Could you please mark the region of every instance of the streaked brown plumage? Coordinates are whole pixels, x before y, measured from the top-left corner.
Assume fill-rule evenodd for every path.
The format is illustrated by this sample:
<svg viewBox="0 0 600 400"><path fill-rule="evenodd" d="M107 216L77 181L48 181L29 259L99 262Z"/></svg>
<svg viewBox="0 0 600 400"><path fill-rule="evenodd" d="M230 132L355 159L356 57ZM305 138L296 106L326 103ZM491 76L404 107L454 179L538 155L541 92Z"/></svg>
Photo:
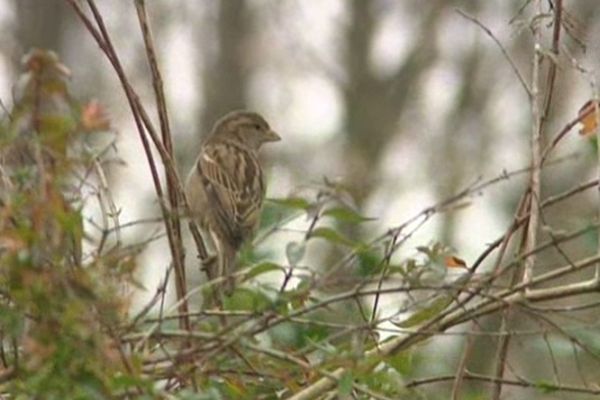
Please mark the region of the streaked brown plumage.
<svg viewBox="0 0 600 400"><path fill-rule="evenodd" d="M235 257L242 244L250 238L257 229L265 193L265 186L263 174L258 157L258 151L262 144L280 140L279 136L271 129L263 117L256 113L247 111L233 111L223 117L215 124L211 133L201 146L199 155L186 181L186 194L193 216L204 230L209 232L217 248L218 256L218 270L208 274L210 279L231 275ZM228 279L224 290L229 294L233 288L233 280Z"/></svg>

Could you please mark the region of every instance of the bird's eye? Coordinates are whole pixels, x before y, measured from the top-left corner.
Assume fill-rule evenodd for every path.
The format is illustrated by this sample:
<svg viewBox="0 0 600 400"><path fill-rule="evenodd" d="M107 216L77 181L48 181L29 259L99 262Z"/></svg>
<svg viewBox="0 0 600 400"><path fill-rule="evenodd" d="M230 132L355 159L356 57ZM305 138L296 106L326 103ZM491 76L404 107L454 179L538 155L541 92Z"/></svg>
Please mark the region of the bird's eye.
<svg viewBox="0 0 600 400"><path fill-rule="evenodd" d="M253 126L256 130L260 130L261 128L260 124L254 124Z"/></svg>

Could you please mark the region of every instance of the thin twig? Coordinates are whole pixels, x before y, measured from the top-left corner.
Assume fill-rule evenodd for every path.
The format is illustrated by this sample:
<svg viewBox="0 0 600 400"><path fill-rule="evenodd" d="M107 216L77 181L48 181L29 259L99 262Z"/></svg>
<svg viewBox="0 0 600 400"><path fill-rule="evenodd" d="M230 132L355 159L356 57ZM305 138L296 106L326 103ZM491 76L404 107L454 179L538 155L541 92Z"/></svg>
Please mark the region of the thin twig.
<svg viewBox="0 0 600 400"><path fill-rule="evenodd" d="M181 264L182 256L182 248L179 242L181 240L180 235L175 232L172 222L172 213L177 213L177 210L170 209L167 205L148 138L151 139L160 156L169 180L175 186L174 191L183 195L182 185L177 173L172 157L163 144L138 96L132 87L126 75L114 48L104 23L102 16L98 10L94 0L86 0L92 14L97 28L92 21L83 11L79 3L75 0L64 0L69 3L109 60L118 76L127 97L141 142L148 161L152 178L167 232L167 237L174 262ZM204 257L207 253L204 244L201 239L196 242L200 254ZM183 308L188 308L185 304L187 297L184 292L184 296L178 298L178 303ZM189 214L189 207L184 197L184 206ZM189 321L183 319L181 323L189 327ZM183 273L183 266L179 265L179 275ZM181 277L175 280L181 284ZM178 295L182 294L180 290Z"/></svg>
<svg viewBox="0 0 600 400"><path fill-rule="evenodd" d="M507 358L510 341L512 337L511 335L499 337L496 351L494 376L499 379L503 378L505 369L508 362ZM525 220L524 214L527 212L526 205L528 204L529 194L523 195L519 205L514 219L514 223L520 220ZM510 271L510 287L514 287L518 282L521 277L522 270L518 264ZM507 331L510 324L509 322L511 314L511 307L507 307L502 313L502 317L500 331ZM502 389L502 384L496 383L492 388L492 394L491 399L498 400L500 397ZM523 238L521 239L519 253L523 254L525 242ZM494 272L497 273L500 265L500 258L494 267Z"/></svg>
<svg viewBox="0 0 600 400"><path fill-rule="evenodd" d="M432 336L434 332L444 331L452 327L470 320L495 312L500 311L513 304L525 304L529 302L540 302L587 293L593 293L600 290L600 285L594 281L584 282L545 289L531 290L524 292L525 287L542 283L550 279L559 277L567 273L573 272L595 265L600 257L591 257L572 266L570 265L534 278L527 286L523 283L501 295L503 301L493 300L486 300L466 310L460 305L453 307L454 311L440 319L436 318L422 325L418 331L408 335L394 338L366 352L364 358L377 357L377 359L395 354L423 341ZM336 384L330 375L322 378L307 386L288 400L303 400L312 399L330 389ZM333 378L340 379L345 372L346 368L339 368L332 372ZM422 329L427 329L430 333L425 333Z"/></svg>
<svg viewBox="0 0 600 400"><path fill-rule="evenodd" d="M513 60L506 49L489 28L487 27L476 18L468 14L460 9L455 9L456 12L463 17L479 26L497 45L513 70L523 88L528 96L528 98L532 98L532 90L528 86L524 78Z"/></svg>
<svg viewBox="0 0 600 400"><path fill-rule="evenodd" d="M135 6L141 31L152 76L152 82L154 90L160 123L162 142L167 153L172 160L173 156L173 148L162 78L159 67L149 24L144 0L135 0ZM171 244L177 298L181 299L185 297L186 290L186 280L183 243L179 216L175 213L169 213L166 223L171 228L167 230ZM173 174L168 172L168 168L165 164L165 177L170 210L180 210L179 201L181 194L181 189L178 193L177 178L173 179ZM191 330L190 320L185 318L181 320L181 325ZM187 313L187 302L182 302L180 313Z"/></svg>
<svg viewBox="0 0 600 400"><path fill-rule="evenodd" d="M465 379L469 380L494 383L497 383L502 385L517 386L528 388L542 388L553 391L592 394L600 394L600 389L596 388L583 387L564 385L555 385L548 383L543 383L543 385L536 381L519 379L520 380L500 379L491 376L477 374L469 372L465 375ZM450 381L454 379L454 375L449 375L443 376L419 379L408 382L406 386L409 388L431 384Z"/></svg>
<svg viewBox="0 0 600 400"><path fill-rule="evenodd" d="M459 400L463 381L464 381L466 374L468 374L467 369L467 363L471 356L475 341L477 335L468 335L466 338L464 348L458 365L456 369L457 373L456 373L452 388L451 396L451 400Z"/></svg>

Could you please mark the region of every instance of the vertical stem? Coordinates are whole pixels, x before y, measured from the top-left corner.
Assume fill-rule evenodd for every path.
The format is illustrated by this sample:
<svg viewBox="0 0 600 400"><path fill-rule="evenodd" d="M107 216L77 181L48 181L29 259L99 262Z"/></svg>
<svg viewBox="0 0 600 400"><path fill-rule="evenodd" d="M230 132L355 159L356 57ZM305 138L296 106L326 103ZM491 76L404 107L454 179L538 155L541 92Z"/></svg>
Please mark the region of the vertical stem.
<svg viewBox="0 0 600 400"><path fill-rule="evenodd" d="M494 376L498 381L493 385L490 400L499 400L501 396L503 387L502 380L505 372L511 338L510 334L498 338L495 360L495 365ZM526 193L521 199L513 221L513 227L517 228L517 221L521 219L526 211L525 208L530 202L530 197ZM499 254L493 269L495 275L498 272L503 256L506 251L512 229L510 229L504 239L502 245L501 251ZM510 325L511 311L510 305L503 311L502 315L501 326L498 331L504 332L507 331ZM512 270L510 286L511 288L518 284L519 279L521 278L520 269L515 269ZM523 236L519 245L519 254L523 254L523 249L525 245L526 241Z"/></svg>
<svg viewBox="0 0 600 400"><path fill-rule="evenodd" d="M451 395L451 400L460 400L460 394L463 382L464 382L464 377L467 372L467 364L472 354L475 340L475 335L468 335L466 339L464 348L456 373L456 377L453 384ZM477 324L471 323L471 327L477 328Z"/></svg>
<svg viewBox="0 0 600 400"><path fill-rule="evenodd" d="M534 40L531 91L531 107L532 125L531 148L532 171L529 189L531 194L529 207L530 213L526 234L525 253L529 254L524 261L524 275L523 279L525 284L530 283L533 275L533 270L536 258L533 250L536 244L539 221L541 186L541 129L542 111L540 99L539 77L542 58L541 43L542 39L542 35L540 19L543 14L542 0L534 0L536 14L533 19L532 25Z"/></svg>
<svg viewBox="0 0 600 400"><path fill-rule="evenodd" d="M135 4L150 69L152 76L152 81L156 99L157 108L160 124L162 141L166 152L173 159L173 149L166 102L161 75L150 29L144 0L136 0ZM165 164L165 178L170 209L170 213L168 213L166 223L172 252L175 275L175 282L177 301L185 299L187 293L184 261L185 255L183 247L179 210L180 210L180 196L177 190L177 185L172 176L168 171L169 166ZM184 317L180 320L181 328L190 329L189 320L186 316L188 312L187 301L182 301L179 308L180 314Z"/></svg>
<svg viewBox="0 0 600 400"><path fill-rule="evenodd" d="M556 77L557 66L557 62L559 51L560 38L562 22L562 0L555 0L554 9L554 15L551 50L553 54L556 58L550 62L546 83L546 91L542 119L542 124L547 120L552 102Z"/></svg>
<svg viewBox="0 0 600 400"><path fill-rule="evenodd" d="M165 113L161 118L161 127L163 134L167 133L167 138L160 138L138 96L132 87L127 77L111 41L103 19L96 5L94 0L86 0L93 15L93 21L86 16L77 0L64 0L70 4L109 60L118 76L127 97L143 148L147 158L152 178L165 224L169 245L179 280L176 276L176 285L179 302L183 303L179 311L187 310L187 298L185 293L183 263L183 247L181 241L179 222L173 223L177 216L175 212L180 211L172 207L173 202L166 202L158 171L150 145L150 138L162 160L169 185L169 201L175 193L184 193L172 157L172 151L166 116L166 106L159 104L159 113ZM188 313L184 312L180 320L180 325L186 329L190 327ZM195 237L201 255L206 255L203 242ZM160 78L153 75L155 86L162 86ZM160 87L161 93L157 95L159 101L165 98ZM168 142L169 151L163 142ZM146 34L145 39L150 40L150 36ZM142 20L142 29L144 31L144 24ZM183 201L184 205L187 209L187 203ZM152 62L156 60L150 56Z"/></svg>
<svg viewBox="0 0 600 400"><path fill-rule="evenodd" d="M598 165L597 166L597 174L599 179L599 183L597 187L598 203L598 214L600 217L600 153L599 149L600 143L600 99L599 97L595 79L594 78L592 82L593 88L593 100L594 114L596 121L596 136L597 158ZM594 279L596 281L600 280L600 263L597 263L595 268ZM598 236L597 253L600 254L600 233Z"/></svg>

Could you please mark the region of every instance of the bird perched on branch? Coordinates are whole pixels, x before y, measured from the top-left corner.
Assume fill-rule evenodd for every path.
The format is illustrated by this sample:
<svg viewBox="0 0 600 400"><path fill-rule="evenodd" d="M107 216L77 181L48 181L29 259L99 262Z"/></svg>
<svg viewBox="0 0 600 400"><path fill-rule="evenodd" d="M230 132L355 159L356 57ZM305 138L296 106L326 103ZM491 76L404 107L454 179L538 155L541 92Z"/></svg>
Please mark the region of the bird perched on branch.
<svg viewBox="0 0 600 400"><path fill-rule="evenodd" d="M273 131L263 117L256 113L247 111L233 111L218 120L206 140L202 143L198 157L187 178L186 185L186 195L193 217L205 231L209 232L217 250L218 270L208 268L208 276L211 280L220 277L225 277L225 294L231 294L233 287L233 279L227 277L232 274L236 255L242 244L250 238L257 229L265 193L265 186L263 173L258 156L258 150L265 143L281 140L279 135Z"/></svg>

